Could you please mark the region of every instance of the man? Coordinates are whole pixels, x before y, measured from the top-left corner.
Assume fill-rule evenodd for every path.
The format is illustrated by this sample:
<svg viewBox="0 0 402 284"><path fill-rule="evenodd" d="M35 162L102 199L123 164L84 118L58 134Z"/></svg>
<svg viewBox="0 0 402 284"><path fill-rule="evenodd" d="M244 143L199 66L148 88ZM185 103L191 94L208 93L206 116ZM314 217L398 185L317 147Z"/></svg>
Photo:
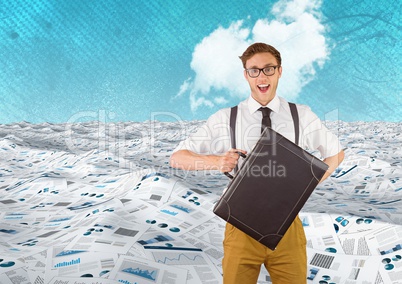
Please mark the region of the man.
<svg viewBox="0 0 402 284"><path fill-rule="evenodd" d="M272 46L262 43L255 43L248 47L240 58L244 68L244 76L250 86L251 94L249 98L239 104L236 128L236 149L231 149L229 121L230 117L230 108L223 109L212 115L198 131L181 143L172 154L170 161L171 166L187 170L218 170L222 172L231 172L237 164L241 165L239 158L239 153L246 153L251 150L261 135L262 107L268 107L271 111L270 118L273 129L290 140L295 141L294 125L288 102L275 94L282 73L281 58L280 53ZM271 250L228 223L225 230L223 268L223 280L225 284L240 283L256 283L262 263L266 267L274 284L299 284L306 283L307 273L306 239L300 219L297 217L287 231L275 250ZM336 136L329 132L309 107L302 105L297 105L299 117L300 139L299 145L303 148L319 151L325 162L330 166L321 181L328 177L337 167L344 158L344 154Z"/></svg>

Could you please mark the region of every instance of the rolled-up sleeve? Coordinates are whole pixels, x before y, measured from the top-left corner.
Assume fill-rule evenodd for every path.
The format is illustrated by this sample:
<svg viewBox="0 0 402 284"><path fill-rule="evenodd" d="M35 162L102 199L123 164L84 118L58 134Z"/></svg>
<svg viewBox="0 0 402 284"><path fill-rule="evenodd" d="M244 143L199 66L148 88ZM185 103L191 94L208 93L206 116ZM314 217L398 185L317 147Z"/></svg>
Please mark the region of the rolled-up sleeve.
<svg viewBox="0 0 402 284"><path fill-rule="evenodd" d="M225 153L226 151L230 149L230 133L229 118L227 113L227 109L222 109L216 113L211 116L202 126L198 128L196 132L192 134L186 139L180 142L173 152L180 150L188 150L194 152L198 154L214 154L216 155Z"/></svg>

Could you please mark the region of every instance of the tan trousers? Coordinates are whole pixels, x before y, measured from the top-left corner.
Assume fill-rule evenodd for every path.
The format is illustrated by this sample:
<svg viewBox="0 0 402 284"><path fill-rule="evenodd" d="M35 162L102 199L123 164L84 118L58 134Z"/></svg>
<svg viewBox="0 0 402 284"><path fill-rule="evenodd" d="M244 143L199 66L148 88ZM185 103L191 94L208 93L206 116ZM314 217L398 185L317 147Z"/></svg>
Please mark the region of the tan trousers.
<svg viewBox="0 0 402 284"><path fill-rule="evenodd" d="M307 276L307 265L306 242L305 234L299 217L297 217L292 224L274 251L268 248L249 236L227 222L224 241L224 257L222 262L223 268L223 284L256 284L259 274L261 265L264 264L270 275L273 284L305 284Z"/></svg>

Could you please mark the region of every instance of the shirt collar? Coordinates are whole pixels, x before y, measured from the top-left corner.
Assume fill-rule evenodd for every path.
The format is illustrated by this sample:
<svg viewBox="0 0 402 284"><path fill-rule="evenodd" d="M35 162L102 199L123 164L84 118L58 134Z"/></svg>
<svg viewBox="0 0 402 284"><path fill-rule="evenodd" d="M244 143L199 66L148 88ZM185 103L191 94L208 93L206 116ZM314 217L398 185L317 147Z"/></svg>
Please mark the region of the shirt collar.
<svg viewBox="0 0 402 284"><path fill-rule="evenodd" d="M248 99L248 108L251 114L255 113L261 107L266 107L270 108L273 112L278 113L280 109L280 101L278 97L278 96L274 95L276 96L265 106L263 106L259 103L251 96Z"/></svg>

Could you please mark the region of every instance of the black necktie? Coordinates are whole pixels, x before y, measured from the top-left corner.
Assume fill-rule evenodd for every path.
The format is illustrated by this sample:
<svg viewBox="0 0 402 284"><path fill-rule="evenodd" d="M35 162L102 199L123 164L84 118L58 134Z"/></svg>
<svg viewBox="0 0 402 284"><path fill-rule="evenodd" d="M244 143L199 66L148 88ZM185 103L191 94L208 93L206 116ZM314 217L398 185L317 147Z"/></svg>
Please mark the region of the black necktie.
<svg viewBox="0 0 402 284"><path fill-rule="evenodd" d="M270 114L272 110L267 107L260 107L258 110L262 112L263 115L261 129L261 134L266 127L271 127L271 123Z"/></svg>

